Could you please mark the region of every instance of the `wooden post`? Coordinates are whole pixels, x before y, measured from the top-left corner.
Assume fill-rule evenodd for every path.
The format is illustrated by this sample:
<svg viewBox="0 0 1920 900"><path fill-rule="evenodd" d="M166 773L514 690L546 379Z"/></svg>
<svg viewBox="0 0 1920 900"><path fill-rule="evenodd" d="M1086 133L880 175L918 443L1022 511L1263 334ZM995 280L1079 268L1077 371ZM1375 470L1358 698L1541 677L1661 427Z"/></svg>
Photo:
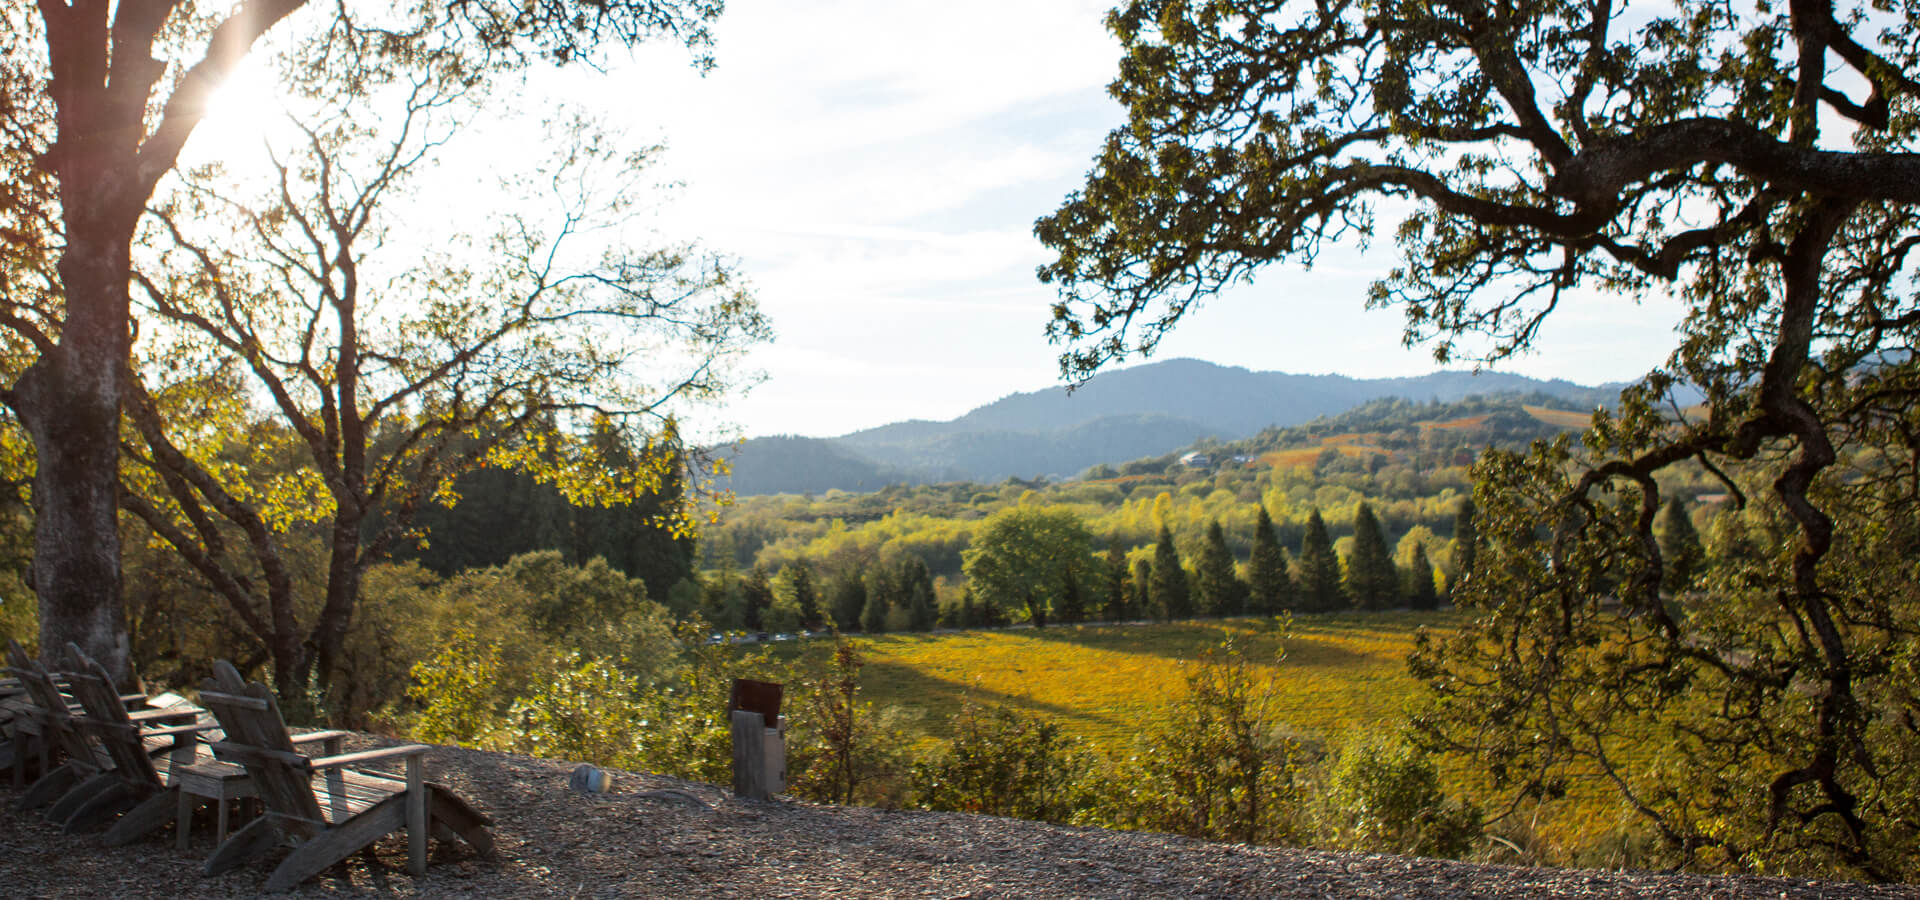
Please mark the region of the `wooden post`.
<svg viewBox="0 0 1920 900"><path fill-rule="evenodd" d="M407 792L406 806L410 871L415 876L425 875L427 867L428 847L428 788L424 782L423 757L418 753L405 757Z"/></svg>
<svg viewBox="0 0 1920 900"><path fill-rule="evenodd" d="M783 793L786 789L786 758L784 738L787 722L781 717L777 727L764 728L765 760L768 788L771 793Z"/></svg>
<svg viewBox="0 0 1920 900"><path fill-rule="evenodd" d="M746 799L765 800L771 796L771 787L768 782L767 749L764 720L759 713L746 710L735 710L731 715L731 730L733 757L733 786L735 795Z"/></svg>
<svg viewBox="0 0 1920 900"><path fill-rule="evenodd" d="M736 796L762 801L785 789L784 721L779 714L783 691L783 685L736 678L731 689L728 708L734 760L734 788Z"/></svg>

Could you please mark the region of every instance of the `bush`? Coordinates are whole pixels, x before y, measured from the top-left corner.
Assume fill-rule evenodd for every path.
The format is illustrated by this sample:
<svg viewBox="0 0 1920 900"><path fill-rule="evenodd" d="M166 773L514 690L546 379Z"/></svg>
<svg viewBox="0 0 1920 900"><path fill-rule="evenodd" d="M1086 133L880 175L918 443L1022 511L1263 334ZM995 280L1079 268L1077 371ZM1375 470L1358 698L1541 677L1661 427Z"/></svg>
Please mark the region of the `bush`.
<svg viewBox="0 0 1920 900"><path fill-rule="evenodd" d="M587 761L622 768L637 768L638 732L645 727L646 717L637 699L641 691L641 683L607 659L589 659L574 651L555 661L553 675L532 696L516 703L511 716L516 725L515 743L517 751L550 759Z"/></svg>
<svg viewBox="0 0 1920 900"><path fill-rule="evenodd" d="M1456 858L1471 852L1481 835L1482 813L1472 805L1445 797L1432 759L1403 740L1362 739L1344 748L1331 776L1329 810L1324 819L1331 827L1333 842L1344 849Z"/></svg>
<svg viewBox="0 0 1920 900"><path fill-rule="evenodd" d="M866 664L856 645L836 633L834 652L825 666L789 673L785 705L792 722L788 735L789 792L795 796L818 801L844 804L861 803L888 806L898 805L904 798L903 778L908 769L906 715L896 708L879 709L859 699L861 668Z"/></svg>
<svg viewBox="0 0 1920 900"><path fill-rule="evenodd" d="M1188 695L1171 706L1167 717L1150 728L1133 757L1118 763L1105 780L1114 787L1097 816L1108 824L1177 833L1197 837L1255 843L1300 844L1307 835L1303 812L1305 748L1282 732L1272 713L1272 689L1230 640L1207 652L1188 670Z"/></svg>
<svg viewBox="0 0 1920 900"><path fill-rule="evenodd" d="M470 630L457 630L438 652L412 667L413 683L407 695L421 707L413 719L411 733L415 739L431 743L450 744L493 750L500 746L499 691L498 674L501 667L501 653L498 643L480 641Z"/></svg>
<svg viewBox="0 0 1920 900"><path fill-rule="evenodd" d="M1024 717L1003 707L982 709L969 703L952 720L953 737L944 750L913 765L912 802L922 808L1004 816L1058 823L1066 822L1087 805L1085 782L1091 771L1090 760L1079 741L1065 736L1056 722Z"/></svg>

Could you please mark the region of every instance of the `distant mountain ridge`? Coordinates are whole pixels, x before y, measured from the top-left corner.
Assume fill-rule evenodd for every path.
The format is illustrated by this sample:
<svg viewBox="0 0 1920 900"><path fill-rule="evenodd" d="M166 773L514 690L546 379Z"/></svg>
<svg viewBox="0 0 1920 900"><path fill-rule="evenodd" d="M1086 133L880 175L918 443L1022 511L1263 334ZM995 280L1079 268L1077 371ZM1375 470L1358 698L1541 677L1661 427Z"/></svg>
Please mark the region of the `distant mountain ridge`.
<svg viewBox="0 0 1920 900"><path fill-rule="evenodd" d="M1621 384L1585 386L1562 380L1546 381L1513 374L1442 371L1423 376L1375 379L1253 371L1190 359L1173 359L1100 374L1070 394L1062 387L1012 394L949 421L908 420L832 438L773 437L749 439L731 453L734 471L727 486L739 494L816 493L834 489L873 491L892 483L929 483L959 480L996 482L1012 476L1070 476L1098 463L1114 463L1170 452L1205 437L1233 440L1250 436L1267 427L1296 425L1385 397L1452 402L1476 394L1542 392L1588 408L1616 403Z"/></svg>

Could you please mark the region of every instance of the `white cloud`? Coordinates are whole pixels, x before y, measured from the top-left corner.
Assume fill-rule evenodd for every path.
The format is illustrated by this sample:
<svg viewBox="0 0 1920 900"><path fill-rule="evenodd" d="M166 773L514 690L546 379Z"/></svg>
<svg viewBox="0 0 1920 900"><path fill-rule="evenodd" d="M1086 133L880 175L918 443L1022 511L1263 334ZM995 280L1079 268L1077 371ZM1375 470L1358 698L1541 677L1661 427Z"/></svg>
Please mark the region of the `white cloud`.
<svg viewBox="0 0 1920 900"><path fill-rule="evenodd" d="M661 219L661 229L739 255L781 337L752 358L770 378L729 412L750 433L836 434L906 418L949 418L1011 392L1055 384L1057 351L1042 334L1053 292L1032 277L1049 253L1029 234L1033 221L1079 185L1105 131L1123 122L1124 112L1103 94L1120 54L1101 22L1110 0L991 0L962 4L890 0L732 0L718 28L717 69L703 79L687 69L684 50L653 48L601 78L576 75L541 82L546 96L587 98L619 115L639 137L667 140L664 171L688 186ZM1394 201L1382 202L1382 227L1371 249L1329 248L1314 270L1270 269L1253 284L1211 301L1164 342L1158 358L1187 355L1250 368L1376 376L1418 374L1434 369L1429 349L1400 347L1400 314L1363 311L1365 285L1392 264ZM1664 354L1673 317L1653 308L1623 310L1619 298L1583 299L1566 312L1610 317L1610 323L1549 321L1548 337L1587 348L1521 359L1506 369L1583 380L1631 378Z"/></svg>

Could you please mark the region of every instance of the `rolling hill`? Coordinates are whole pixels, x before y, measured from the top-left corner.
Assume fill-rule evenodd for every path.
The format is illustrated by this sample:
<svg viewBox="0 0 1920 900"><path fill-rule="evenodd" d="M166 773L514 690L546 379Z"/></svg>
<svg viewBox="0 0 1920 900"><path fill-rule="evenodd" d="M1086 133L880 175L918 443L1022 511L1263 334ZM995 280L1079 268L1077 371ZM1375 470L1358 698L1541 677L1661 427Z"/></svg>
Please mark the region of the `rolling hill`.
<svg viewBox="0 0 1920 900"><path fill-rule="evenodd" d="M750 439L723 453L734 461L730 488L739 494L816 493L834 489L868 491L893 483L933 483L957 480L992 482L1011 477L1070 476L1092 466L1166 453L1207 437L1237 441L1269 428L1296 425L1384 397L1453 402L1475 394L1543 393L1585 408L1614 402L1621 385L1582 386L1562 380L1544 381L1511 374L1444 371L1418 377L1375 379L1253 371L1188 359L1176 359L1102 373L1072 393L1061 387L1012 394L948 421L910 420L830 438L768 437Z"/></svg>

